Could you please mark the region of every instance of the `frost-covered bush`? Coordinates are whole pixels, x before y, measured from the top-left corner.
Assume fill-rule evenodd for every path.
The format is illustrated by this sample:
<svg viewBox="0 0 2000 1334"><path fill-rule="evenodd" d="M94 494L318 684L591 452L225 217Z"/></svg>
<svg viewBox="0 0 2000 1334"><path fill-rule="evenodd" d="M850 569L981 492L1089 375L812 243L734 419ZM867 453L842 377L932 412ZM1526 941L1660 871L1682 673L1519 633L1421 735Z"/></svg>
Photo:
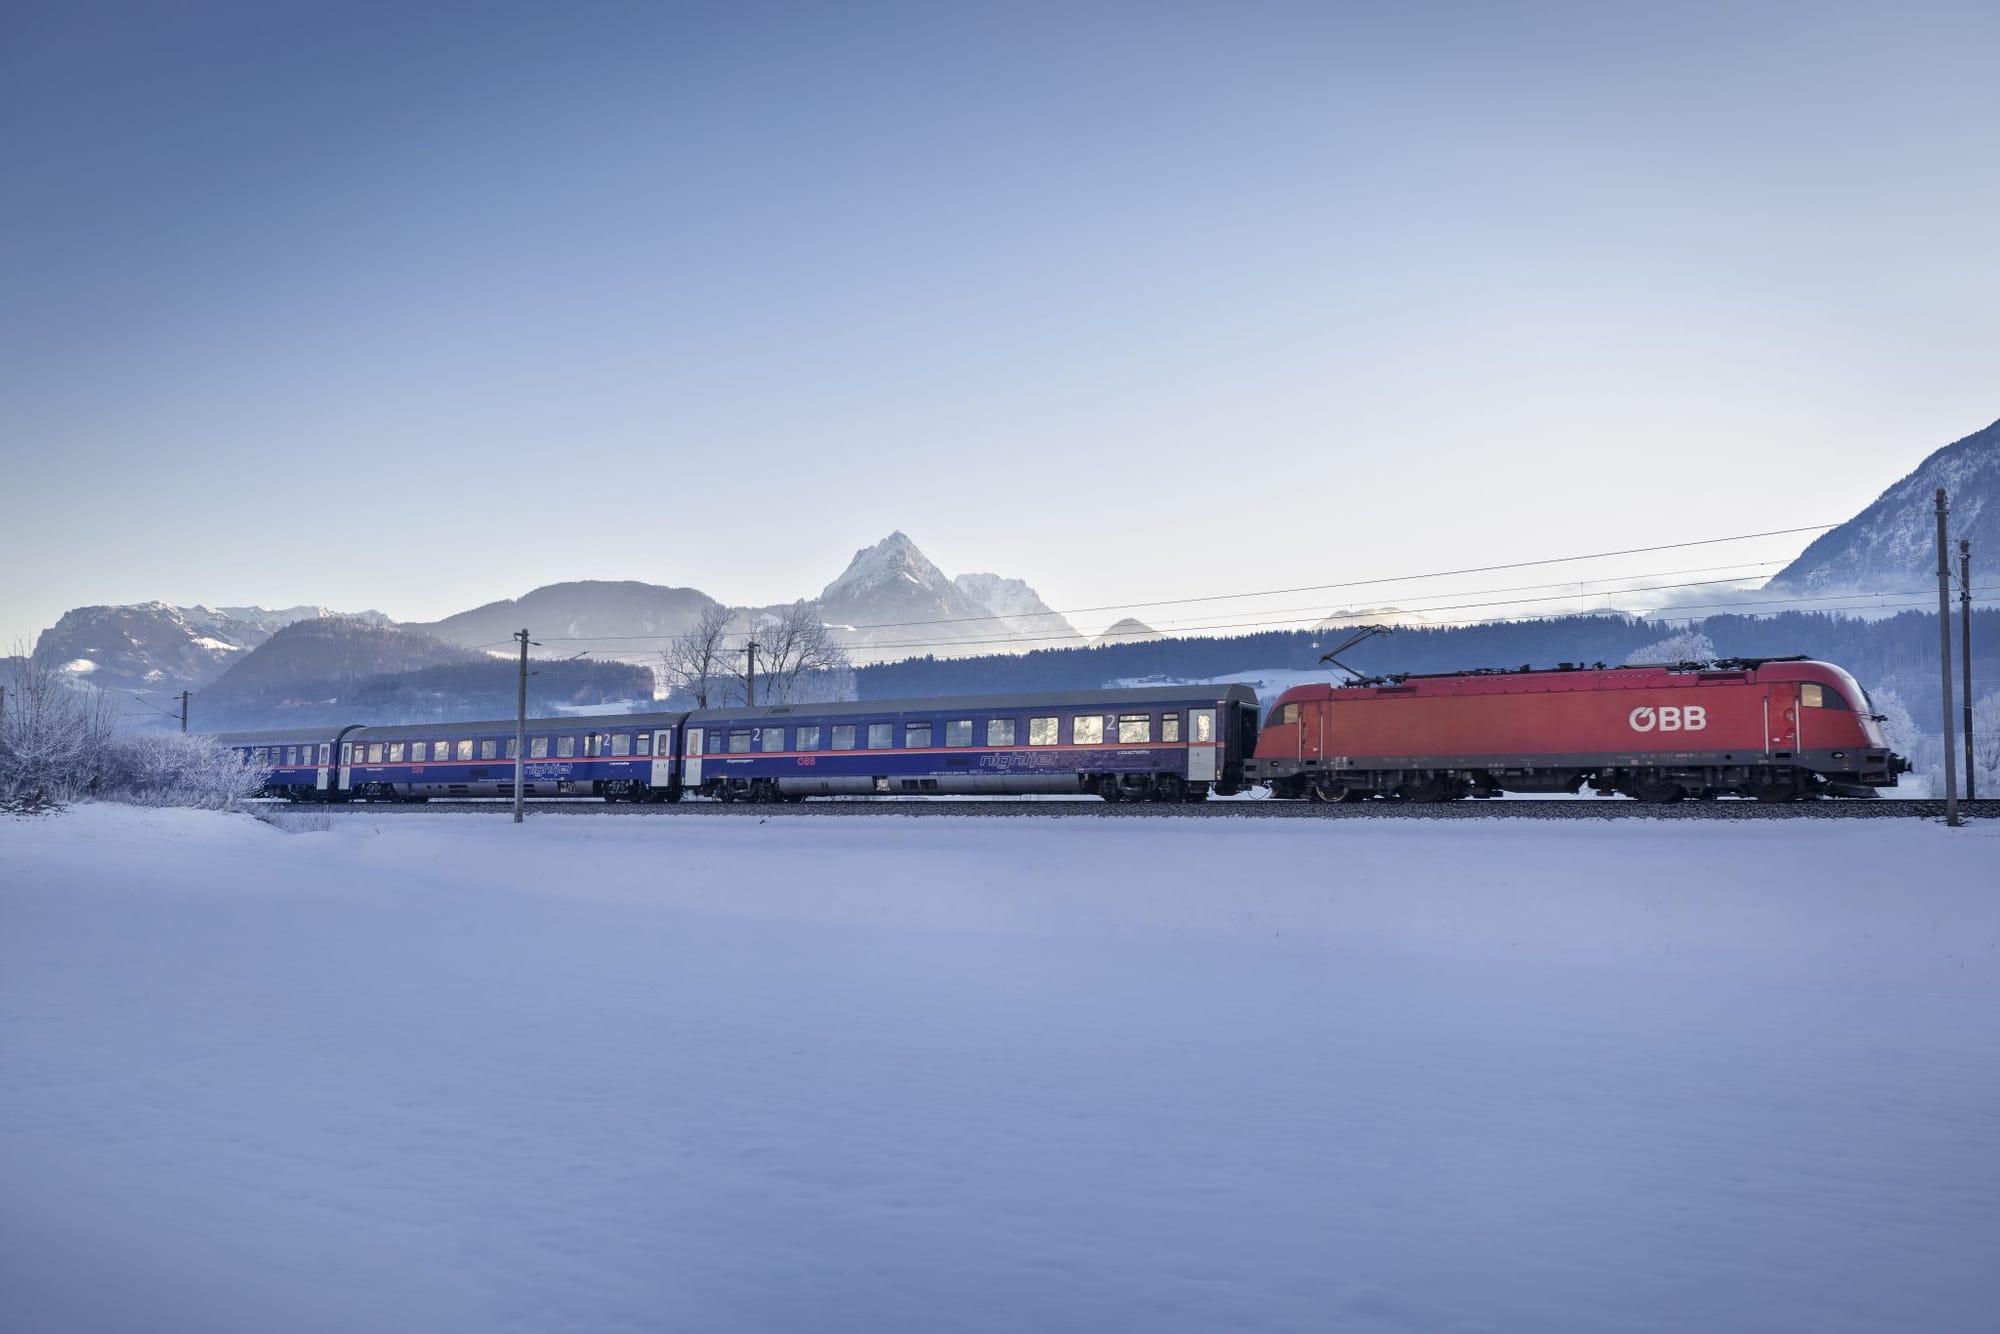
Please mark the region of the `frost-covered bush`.
<svg viewBox="0 0 2000 1334"><path fill-rule="evenodd" d="M236 809L267 782L270 769L244 765L237 753L202 736L142 732L120 735L107 744L100 767L99 796L143 805L178 806L221 810Z"/></svg>
<svg viewBox="0 0 2000 1334"><path fill-rule="evenodd" d="M17 654L0 674L0 684L5 686L4 711L0 711L0 807L28 809L62 805L92 791L98 782L104 745L111 735L118 705L104 693L75 685L51 664L36 657Z"/></svg>
<svg viewBox="0 0 2000 1334"><path fill-rule="evenodd" d="M1717 656L1716 647L1706 634L1689 629L1637 649L1626 656L1624 665L1650 665L1713 661Z"/></svg>

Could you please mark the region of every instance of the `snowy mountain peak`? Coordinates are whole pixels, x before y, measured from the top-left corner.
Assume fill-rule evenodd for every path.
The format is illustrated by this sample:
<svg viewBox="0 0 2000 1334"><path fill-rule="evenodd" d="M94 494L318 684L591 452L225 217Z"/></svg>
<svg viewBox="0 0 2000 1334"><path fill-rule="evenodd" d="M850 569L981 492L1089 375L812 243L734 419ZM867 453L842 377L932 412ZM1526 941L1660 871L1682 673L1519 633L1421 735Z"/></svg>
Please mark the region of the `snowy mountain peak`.
<svg viewBox="0 0 2000 1334"><path fill-rule="evenodd" d="M967 573L956 576L953 581L960 590L997 616L1012 619L1052 615L1052 611L1025 581L1017 578L1007 578L991 573Z"/></svg>
<svg viewBox="0 0 2000 1334"><path fill-rule="evenodd" d="M1937 565L1934 493L1940 486L1948 491L1950 538L1969 538L1975 558L2000 548L2000 421L1934 452L1854 518L1818 538L1767 586L1773 590L1805 594L1828 594L1846 590L1892 592L1927 591Z"/></svg>
<svg viewBox="0 0 2000 1334"><path fill-rule="evenodd" d="M954 586L938 567L928 559L907 535L897 530L872 546L857 552L844 572L824 589L821 595L822 602L836 602L861 597L899 583L908 585L925 593L940 593Z"/></svg>
<svg viewBox="0 0 2000 1334"><path fill-rule="evenodd" d="M1100 646L1125 643L1152 642L1165 638L1159 632L1136 618L1126 616L1108 627L1094 642Z"/></svg>

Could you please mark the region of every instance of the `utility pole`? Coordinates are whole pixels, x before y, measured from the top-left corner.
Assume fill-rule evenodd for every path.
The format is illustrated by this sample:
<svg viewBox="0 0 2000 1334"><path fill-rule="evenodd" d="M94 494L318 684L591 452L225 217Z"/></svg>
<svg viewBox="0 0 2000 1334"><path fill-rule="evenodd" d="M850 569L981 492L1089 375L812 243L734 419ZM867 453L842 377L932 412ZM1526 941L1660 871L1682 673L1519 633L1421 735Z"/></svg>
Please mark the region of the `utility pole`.
<svg viewBox="0 0 2000 1334"><path fill-rule="evenodd" d="M1959 577L1960 587L1963 718L1966 797L1968 803L1976 799L1973 690L1972 683L1972 653L1970 642L1972 623L1972 600L1969 570L1969 539L1962 538L1958 541L1960 564Z"/></svg>
<svg viewBox="0 0 2000 1334"><path fill-rule="evenodd" d="M189 706L191 692L184 690L180 695L181 710L180 717L180 730L184 735L188 730Z"/></svg>
<svg viewBox="0 0 2000 1334"><path fill-rule="evenodd" d="M1957 805L1953 727L1951 655L1949 608L1950 563L1947 530L1948 504L1946 490L1940 486L1935 492L1938 562L1938 588L1941 648L1942 723L1943 765L1947 826L1957 827L1960 823Z"/></svg>
<svg viewBox="0 0 2000 1334"><path fill-rule="evenodd" d="M520 642L519 669L517 695L517 723L513 788L513 822L518 824L524 821L523 793L524 789L526 696L528 672L527 668L528 652L531 642L528 629L523 628L514 637Z"/></svg>
<svg viewBox="0 0 2000 1334"><path fill-rule="evenodd" d="M755 670L756 666L755 654L760 646L753 640L747 644L746 649L748 665L746 679L746 706L754 707Z"/></svg>

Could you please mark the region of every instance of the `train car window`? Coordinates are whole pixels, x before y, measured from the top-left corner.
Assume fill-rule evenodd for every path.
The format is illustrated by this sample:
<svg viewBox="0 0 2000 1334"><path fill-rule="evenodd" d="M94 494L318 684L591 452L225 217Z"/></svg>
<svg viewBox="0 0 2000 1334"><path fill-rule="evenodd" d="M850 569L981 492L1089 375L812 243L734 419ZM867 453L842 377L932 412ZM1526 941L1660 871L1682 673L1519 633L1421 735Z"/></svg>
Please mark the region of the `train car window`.
<svg viewBox="0 0 2000 1334"><path fill-rule="evenodd" d="M382 743L371 743L368 747L368 757L367 762L372 765L382 763L384 756L384 747Z"/></svg>
<svg viewBox="0 0 2000 1334"><path fill-rule="evenodd" d="M1059 721L1056 717L1029 718L1028 731L1028 745L1033 746L1052 746L1058 744L1058 733Z"/></svg>
<svg viewBox="0 0 2000 1334"><path fill-rule="evenodd" d="M760 730L759 749L765 752L782 752L785 748L785 730L782 726L776 727L766 726Z"/></svg>
<svg viewBox="0 0 2000 1334"><path fill-rule="evenodd" d="M530 738L530 758L539 759L547 759L549 751L549 738L542 736Z"/></svg>
<svg viewBox="0 0 2000 1334"><path fill-rule="evenodd" d="M456 748L456 758L460 761L470 762L474 757L474 741L470 739L457 741Z"/></svg>
<svg viewBox="0 0 2000 1334"><path fill-rule="evenodd" d="M639 756L649 756L651 752L651 734L646 732L637 734L634 753Z"/></svg>
<svg viewBox="0 0 2000 1334"><path fill-rule="evenodd" d="M1150 742L1151 719L1150 715L1140 714L1138 715L1119 715L1117 723L1117 739L1120 744L1137 744Z"/></svg>
<svg viewBox="0 0 2000 1334"><path fill-rule="evenodd" d="M1015 743L1015 721L1011 719L989 719L986 725L986 744L991 747L1012 747Z"/></svg>
<svg viewBox="0 0 2000 1334"><path fill-rule="evenodd" d="M1080 745L1101 744L1104 737L1104 720L1102 716L1075 716L1072 726L1072 743Z"/></svg>
<svg viewBox="0 0 2000 1334"><path fill-rule="evenodd" d="M428 757L428 743L420 741L410 744L410 757L413 763L425 763Z"/></svg>
<svg viewBox="0 0 2000 1334"><path fill-rule="evenodd" d="M1178 743L1181 739L1181 715L1176 711L1163 714L1161 718L1161 741L1171 743Z"/></svg>
<svg viewBox="0 0 2000 1334"><path fill-rule="evenodd" d="M944 738L944 745L948 747L963 747L972 745L973 727L971 718L961 720L949 720L945 723Z"/></svg>
<svg viewBox="0 0 2000 1334"><path fill-rule="evenodd" d="M615 756L626 756L631 754L632 738L629 734L620 733L612 736L612 749L611 753Z"/></svg>
<svg viewBox="0 0 2000 1334"><path fill-rule="evenodd" d="M388 760L393 763L399 763L404 760L405 743L390 743L388 750Z"/></svg>
<svg viewBox="0 0 2000 1334"><path fill-rule="evenodd" d="M602 753L601 744L601 738L599 734L586 734L583 738L583 754L585 758L596 757Z"/></svg>
<svg viewBox="0 0 2000 1334"><path fill-rule="evenodd" d="M478 750L478 758L485 760L491 760L497 758L497 739L480 739Z"/></svg>
<svg viewBox="0 0 2000 1334"><path fill-rule="evenodd" d="M749 753L751 749L751 732L747 729L730 731L728 741L728 751L733 754L742 753Z"/></svg>
<svg viewBox="0 0 2000 1334"><path fill-rule="evenodd" d="M1278 722L1285 725L1294 724L1299 721L1299 705L1294 701L1283 706L1279 713Z"/></svg>
<svg viewBox="0 0 2000 1334"><path fill-rule="evenodd" d="M518 744L516 738L509 737L504 740L503 758L510 760L517 758L518 752Z"/></svg>
<svg viewBox="0 0 2000 1334"><path fill-rule="evenodd" d="M556 750L557 758L563 759L574 758L576 751L576 738L572 736L561 736L556 739Z"/></svg>
<svg viewBox="0 0 2000 1334"><path fill-rule="evenodd" d="M450 758L450 745L448 741L439 740L433 743L432 752L433 760L438 763L447 762Z"/></svg>
<svg viewBox="0 0 2000 1334"><path fill-rule="evenodd" d="M256 748L253 753L252 760L252 764L259 766L264 766L267 762L267 750L264 748Z"/></svg>
<svg viewBox="0 0 2000 1334"><path fill-rule="evenodd" d="M1205 743L1214 741L1213 728L1213 714L1205 709L1195 712L1194 718L1193 741L1201 743Z"/></svg>
<svg viewBox="0 0 2000 1334"><path fill-rule="evenodd" d="M1801 702L1804 707L1823 708L1834 710L1849 711L1849 706L1839 692L1816 683L1803 683L1801 687Z"/></svg>
<svg viewBox="0 0 2000 1334"><path fill-rule="evenodd" d="M802 726L795 729L794 749L801 751L814 751L820 748L821 730L819 726Z"/></svg>
<svg viewBox="0 0 2000 1334"><path fill-rule="evenodd" d="M297 747L287 747L285 764L289 766L296 766L297 762Z"/></svg>
<svg viewBox="0 0 2000 1334"><path fill-rule="evenodd" d="M894 724L885 722L883 723L872 723L868 725L867 747L871 750L881 750L892 749L894 745Z"/></svg>
<svg viewBox="0 0 2000 1334"><path fill-rule="evenodd" d="M856 744L856 725L836 725L831 728L831 749L838 751L853 750Z"/></svg>
<svg viewBox="0 0 2000 1334"><path fill-rule="evenodd" d="M344 742L341 745L341 764L346 765L351 763L352 751L354 743ZM247 758L248 753L247 750L245 753Z"/></svg>
<svg viewBox="0 0 2000 1334"><path fill-rule="evenodd" d="M912 749L927 749L931 747L932 725L928 722L906 724L905 746Z"/></svg>
<svg viewBox="0 0 2000 1334"><path fill-rule="evenodd" d="M331 748L331 743L320 743L319 748L318 761L320 765L326 765L330 762Z"/></svg>

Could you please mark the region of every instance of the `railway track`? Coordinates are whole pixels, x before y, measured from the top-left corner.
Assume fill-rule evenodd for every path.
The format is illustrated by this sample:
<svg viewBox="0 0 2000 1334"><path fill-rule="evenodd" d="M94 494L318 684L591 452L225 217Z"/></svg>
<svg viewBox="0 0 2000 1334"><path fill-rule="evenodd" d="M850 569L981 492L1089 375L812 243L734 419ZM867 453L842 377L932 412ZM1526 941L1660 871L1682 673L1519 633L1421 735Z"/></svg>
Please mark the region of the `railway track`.
<svg viewBox="0 0 2000 1334"><path fill-rule="evenodd" d="M655 817L708 816L732 818L805 817L1195 819L1423 820L1615 820L1942 819L1945 803L1936 799L1819 800L1772 804L1736 799L1650 804L1615 798L1538 799L1512 798L1428 804L1377 802L1332 805L1270 800L1218 800L1189 805L1106 803L1094 799L1020 800L887 799L817 799L797 804L762 805L691 800L676 804L608 803L591 799L531 801L524 804L533 815ZM381 803L306 805L261 802L265 810L323 812L338 816L442 814L504 817L512 810L509 801L496 799L399 804ZM2000 819L2000 799L1958 803L1965 818Z"/></svg>

